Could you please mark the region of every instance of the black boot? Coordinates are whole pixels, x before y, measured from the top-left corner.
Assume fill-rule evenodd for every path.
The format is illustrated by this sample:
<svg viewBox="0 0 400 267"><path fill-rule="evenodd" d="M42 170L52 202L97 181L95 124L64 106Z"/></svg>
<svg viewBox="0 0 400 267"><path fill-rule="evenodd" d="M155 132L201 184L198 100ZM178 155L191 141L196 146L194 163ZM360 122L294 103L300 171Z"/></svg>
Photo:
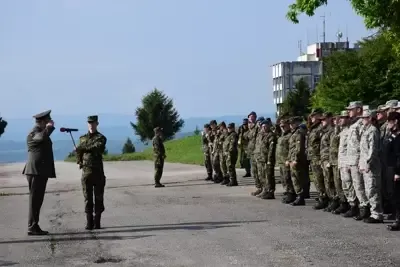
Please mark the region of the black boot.
<svg viewBox="0 0 400 267"><path fill-rule="evenodd" d="M353 217L354 219L358 221L366 219L370 216L370 212L369 207L360 207L359 212L359 214Z"/></svg>
<svg viewBox="0 0 400 267"><path fill-rule="evenodd" d="M93 215L92 213L87 213L86 216L86 224L85 229L88 230L92 230L94 226Z"/></svg>
<svg viewBox="0 0 400 267"><path fill-rule="evenodd" d="M400 210L397 210L396 213L395 218L395 222L392 224L387 226L387 229L390 231L400 231Z"/></svg>
<svg viewBox="0 0 400 267"><path fill-rule="evenodd" d="M212 181L213 180L212 175L208 175L206 179L205 177L205 181Z"/></svg>
<svg viewBox="0 0 400 267"><path fill-rule="evenodd" d="M293 203L296 199L296 195L292 193L288 193L287 195L282 201L284 204L288 204Z"/></svg>
<svg viewBox="0 0 400 267"><path fill-rule="evenodd" d="M313 207L313 209L318 210L324 209L328 206L329 202L328 204L328 199L324 197L320 197L318 201Z"/></svg>
<svg viewBox="0 0 400 267"><path fill-rule="evenodd" d="M298 195L295 201L290 204L293 206L305 206L305 201L303 196L299 195Z"/></svg>
<svg viewBox="0 0 400 267"><path fill-rule="evenodd" d="M339 207L331 212L333 213L331 214L335 214L337 215L342 214L347 212L350 208L349 204L346 202L341 202Z"/></svg>
<svg viewBox="0 0 400 267"><path fill-rule="evenodd" d="M272 192L267 192L267 193L259 198L263 199L275 199L274 193Z"/></svg>
<svg viewBox="0 0 400 267"><path fill-rule="evenodd" d="M227 185L230 181L229 177L225 177L221 183L219 184L223 185Z"/></svg>
<svg viewBox="0 0 400 267"><path fill-rule="evenodd" d="M101 214L95 214L94 223L94 229L101 229Z"/></svg>
<svg viewBox="0 0 400 267"><path fill-rule="evenodd" d="M353 205L355 206L351 206L349 210L341 215L346 218L350 218L358 215L359 213L359 211L358 206L357 206Z"/></svg>
<svg viewBox="0 0 400 267"><path fill-rule="evenodd" d="M246 173L243 177L244 178L251 177L251 174L250 173Z"/></svg>
<svg viewBox="0 0 400 267"><path fill-rule="evenodd" d="M226 184L226 186L231 187L238 186L238 182L237 182L236 178L232 179Z"/></svg>
<svg viewBox="0 0 400 267"><path fill-rule="evenodd" d="M331 212L337 209L337 207L338 209L340 205L338 200L336 199L332 200L331 200L329 205L327 205L329 206L325 208L324 211L329 212Z"/></svg>

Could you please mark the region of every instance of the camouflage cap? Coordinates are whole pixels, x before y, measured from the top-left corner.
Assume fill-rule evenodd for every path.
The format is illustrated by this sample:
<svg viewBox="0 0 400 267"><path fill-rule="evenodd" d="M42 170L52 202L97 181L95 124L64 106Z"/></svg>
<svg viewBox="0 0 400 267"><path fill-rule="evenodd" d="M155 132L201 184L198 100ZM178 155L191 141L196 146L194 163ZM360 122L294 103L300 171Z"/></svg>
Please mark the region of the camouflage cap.
<svg viewBox="0 0 400 267"><path fill-rule="evenodd" d="M51 110L47 110L47 111L42 112L33 116L33 118L37 119L35 120L40 120L51 119L50 112L51 114Z"/></svg>
<svg viewBox="0 0 400 267"><path fill-rule="evenodd" d="M341 118L345 117L349 117L348 112L347 110L344 110L340 112L339 117L343 117Z"/></svg>
<svg viewBox="0 0 400 267"><path fill-rule="evenodd" d="M320 108L316 108L312 110L310 114L310 116L318 115L322 115L323 114L323 110Z"/></svg>
<svg viewBox="0 0 400 267"><path fill-rule="evenodd" d="M362 118L375 117L377 116L377 112L375 110L365 109L367 110L363 110L363 114L359 117Z"/></svg>
<svg viewBox="0 0 400 267"><path fill-rule="evenodd" d="M228 126L229 129L234 129L235 127L235 123L229 123Z"/></svg>
<svg viewBox="0 0 400 267"><path fill-rule="evenodd" d="M387 101L385 105L384 110L386 110L390 108L395 108L399 105L399 101L397 100L391 100Z"/></svg>
<svg viewBox="0 0 400 267"><path fill-rule="evenodd" d="M98 116L96 115L90 115L92 116L88 116L87 121L88 122L98 122Z"/></svg>
<svg viewBox="0 0 400 267"><path fill-rule="evenodd" d="M386 105L379 105L377 108L377 112L379 113L385 111L386 109Z"/></svg>
<svg viewBox="0 0 400 267"><path fill-rule="evenodd" d="M396 112L390 112L387 119L389 121L400 120L400 113Z"/></svg>
<svg viewBox="0 0 400 267"><path fill-rule="evenodd" d="M160 127L156 127L153 129L155 133L156 133L160 132L164 129Z"/></svg>
<svg viewBox="0 0 400 267"><path fill-rule="evenodd" d="M399 109L400 109L400 102L394 107L392 108L396 110Z"/></svg>
<svg viewBox="0 0 400 267"><path fill-rule="evenodd" d="M292 117L289 119L289 123L291 124L296 123L301 123L303 120L303 118L299 116L294 116L296 117Z"/></svg>
<svg viewBox="0 0 400 267"><path fill-rule="evenodd" d="M354 102L350 102L348 106L348 107L345 108L348 110L358 108L362 108L363 106L363 105L361 101L352 101Z"/></svg>
<svg viewBox="0 0 400 267"><path fill-rule="evenodd" d="M325 112L323 113L321 118L323 119L328 118L332 118L333 116L334 115L330 112Z"/></svg>

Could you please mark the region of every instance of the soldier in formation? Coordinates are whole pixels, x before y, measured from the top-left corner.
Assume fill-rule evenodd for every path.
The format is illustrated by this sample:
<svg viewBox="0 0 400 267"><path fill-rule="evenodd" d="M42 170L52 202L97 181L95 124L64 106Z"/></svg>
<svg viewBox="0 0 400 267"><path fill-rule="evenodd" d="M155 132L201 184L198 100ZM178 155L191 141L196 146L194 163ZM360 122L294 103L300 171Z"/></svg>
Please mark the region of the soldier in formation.
<svg viewBox="0 0 400 267"><path fill-rule="evenodd" d="M206 181L210 181L214 178L212 176L213 172L211 156L211 152L209 144L209 137L211 133L211 129L210 124L205 124L204 127L202 134L202 148L204 156L204 163L207 173Z"/></svg>
<svg viewBox="0 0 400 267"><path fill-rule="evenodd" d="M246 117L243 121L242 125L239 127L238 132L239 139L238 143L240 152L240 167L245 170L245 175L242 177L251 177L251 173L250 160L249 156L247 152L247 146L248 144L246 138L244 138L245 135L249 129L248 126L249 121Z"/></svg>

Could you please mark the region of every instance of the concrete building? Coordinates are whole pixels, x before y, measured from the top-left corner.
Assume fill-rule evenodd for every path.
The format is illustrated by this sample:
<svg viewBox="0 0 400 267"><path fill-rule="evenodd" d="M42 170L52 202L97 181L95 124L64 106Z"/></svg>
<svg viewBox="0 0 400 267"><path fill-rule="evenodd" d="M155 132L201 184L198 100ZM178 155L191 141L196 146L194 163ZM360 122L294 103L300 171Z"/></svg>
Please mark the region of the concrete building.
<svg viewBox="0 0 400 267"><path fill-rule="evenodd" d="M295 88L295 84L302 78L307 82L311 90L314 90L318 83L323 73L322 63L322 59L335 51L345 51L351 49L357 49L357 47L351 48L349 46L349 42L334 42L316 43L308 46L307 51L298 57L296 61L282 62L272 65L272 84L274 104L276 105L277 115L279 115L280 106L289 92Z"/></svg>

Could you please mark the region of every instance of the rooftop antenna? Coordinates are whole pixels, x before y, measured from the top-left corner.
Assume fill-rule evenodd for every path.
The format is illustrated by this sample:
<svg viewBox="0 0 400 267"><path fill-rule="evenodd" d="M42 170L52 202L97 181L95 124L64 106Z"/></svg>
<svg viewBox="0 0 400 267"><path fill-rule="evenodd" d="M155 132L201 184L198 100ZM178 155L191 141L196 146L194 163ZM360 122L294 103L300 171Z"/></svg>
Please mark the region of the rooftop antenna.
<svg viewBox="0 0 400 267"><path fill-rule="evenodd" d="M323 39L323 43L327 42L326 41L326 18L325 14L322 16L321 17L323 20L323 33L322 35Z"/></svg>
<svg viewBox="0 0 400 267"><path fill-rule="evenodd" d="M348 26L346 23L346 30L345 28L346 32L346 42L349 42L348 31Z"/></svg>
<svg viewBox="0 0 400 267"><path fill-rule="evenodd" d="M317 37L316 41L318 44L319 40L319 36L318 25L316 25L316 39Z"/></svg>

